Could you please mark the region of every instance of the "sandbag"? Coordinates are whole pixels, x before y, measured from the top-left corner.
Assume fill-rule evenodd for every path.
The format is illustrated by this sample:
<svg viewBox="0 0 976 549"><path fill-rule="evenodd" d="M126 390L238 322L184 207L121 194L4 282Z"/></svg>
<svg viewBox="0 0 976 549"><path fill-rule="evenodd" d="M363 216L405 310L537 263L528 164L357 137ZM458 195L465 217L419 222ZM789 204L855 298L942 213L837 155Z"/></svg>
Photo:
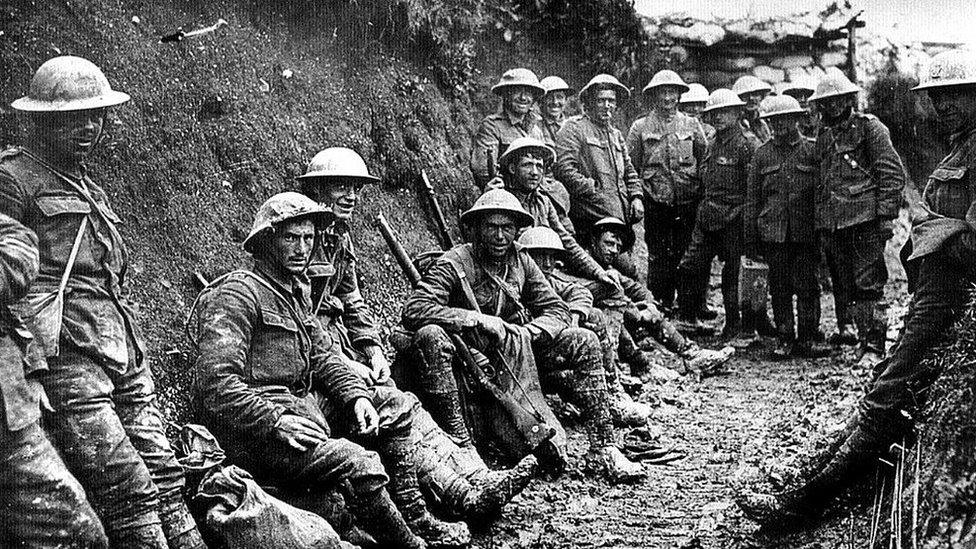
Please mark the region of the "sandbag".
<svg viewBox="0 0 976 549"><path fill-rule="evenodd" d="M202 481L194 502L206 508L205 522L230 549L260 548L293 549L348 549L356 547L342 542L332 526L323 518L313 513L299 509L271 496L260 487L246 471L235 466L230 466L216 470Z"/></svg>

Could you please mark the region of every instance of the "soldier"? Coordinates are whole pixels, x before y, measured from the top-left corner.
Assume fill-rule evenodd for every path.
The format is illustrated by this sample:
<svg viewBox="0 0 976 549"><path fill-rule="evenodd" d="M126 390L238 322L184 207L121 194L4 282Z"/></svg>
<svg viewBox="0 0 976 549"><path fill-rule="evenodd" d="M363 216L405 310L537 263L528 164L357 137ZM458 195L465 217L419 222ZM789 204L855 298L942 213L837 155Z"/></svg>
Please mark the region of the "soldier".
<svg viewBox="0 0 976 549"><path fill-rule="evenodd" d="M679 100L679 110L684 113L701 121L701 115L707 101L709 94L708 90L702 85L698 83L688 83L689 90L683 93ZM712 126L703 122L702 124L705 131L706 140L710 141L714 135L715 131Z"/></svg>
<svg viewBox="0 0 976 549"><path fill-rule="evenodd" d="M750 75L745 75L735 81L732 90L745 104L740 122L744 129L751 132L759 139L760 143L764 143L772 137L769 127L760 117L760 104L763 99L772 92L771 86L757 77Z"/></svg>
<svg viewBox="0 0 976 549"><path fill-rule="evenodd" d="M676 72L664 69L655 74L643 90L643 94L653 107L648 114L633 123L627 137L627 145L642 181L645 212L645 237L648 248L648 264L647 287L665 310L673 309L677 284L676 275L677 265L689 244L701 191L698 171L708 149L703 127L697 119L677 111L680 95L690 89ZM704 311L696 311L692 321L702 312L704 317L710 316ZM706 277L701 283L701 288L707 285Z"/></svg>
<svg viewBox="0 0 976 549"><path fill-rule="evenodd" d="M572 374L555 388L563 398L581 409L590 447L586 460L588 468L616 483L643 479L644 468L626 459L616 445L599 340L591 331L568 326L570 315L567 305L558 297L530 256L513 244L520 229L533 224L533 218L510 193L500 188L486 192L461 217L461 222L471 229L473 242L453 247L429 268L403 308L403 322L406 329L415 330L414 344L422 358L416 363L422 398L448 394L456 396L436 400L440 406L459 402L459 390L452 367L456 349L447 332L465 333L473 348L488 355L501 354L495 365L500 385L522 394L528 412L560 429L544 400L534 396L539 387L538 375L570 370ZM441 425L449 432L467 428L459 404L440 413L454 416ZM504 438L494 422L487 439L477 442L504 445L510 453L519 453L520 445ZM552 443L561 456L564 451L565 435L560 433ZM468 305L473 300L477 305L477 311Z"/></svg>
<svg viewBox="0 0 976 549"><path fill-rule="evenodd" d="M801 108L807 111L807 115L800 120L799 125L800 131L803 136L812 139L816 139L818 130L818 117L814 107L816 106L808 100L815 91L816 85L809 76L789 83L782 90L782 94L795 98L798 102Z"/></svg>
<svg viewBox="0 0 976 549"><path fill-rule="evenodd" d="M368 387L338 355L328 335L313 315L309 281L304 273L311 258L317 232L333 221L331 214L306 196L288 191L269 198L259 209L243 247L254 256L254 269L234 271L211 283L198 297L197 344L193 401L203 422L216 436L232 460L260 479L281 485L309 487L324 491L342 487L360 526L385 547L465 547L471 536L464 524L440 522L428 512L419 488L411 430L414 410L418 404L413 396L385 386ZM378 450L391 473L389 479L375 454L348 439L353 438Z"/></svg>
<svg viewBox="0 0 976 549"><path fill-rule="evenodd" d="M882 301L887 272L884 256L885 243L891 237L893 220L898 216L902 200L901 193L905 183L905 171L891 141L887 127L875 117L855 111L859 89L841 74L820 80L811 101L816 104L823 122L816 147L820 165L820 179L816 199L816 225L826 257L832 283L839 332L835 342L853 342L853 323L857 325L861 354L860 365L871 368L884 356L887 326L887 312Z"/></svg>
<svg viewBox="0 0 976 549"><path fill-rule="evenodd" d="M368 385L393 385L389 364L380 345L379 328L360 290L357 260L349 227L363 186L380 180L370 174L363 159L354 150L335 146L319 152L312 159L305 174L298 177L302 187L302 192L333 212L335 221L318 231L316 246L307 270L311 286L311 296L317 318L336 345L335 352ZM492 473L468 441L444 441L447 435L437 427L425 409L416 407L414 430L424 435L418 442L449 455L451 459L420 459L421 482L436 493L440 500L455 503L455 513L467 518L489 515L499 509L526 486L535 471L534 457L527 457L520 467Z"/></svg>
<svg viewBox="0 0 976 549"><path fill-rule="evenodd" d="M154 384L132 310L122 291L128 253L117 227L120 220L108 204L106 192L89 178L85 163L100 140L107 109L127 102L130 96L112 89L100 69L85 59L63 55L47 61L35 72L27 96L13 102L12 108L29 114L26 146L6 150L0 158L0 211L26 225L38 235L41 271L25 303L25 317L47 357L48 369L37 373L54 409L46 423L53 441L73 474L81 481L113 547L203 548L204 544L182 498L183 472L165 435L164 421L156 403ZM62 313L51 315L51 298L64 300Z"/></svg>
<svg viewBox="0 0 976 549"><path fill-rule="evenodd" d="M901 337L862 400L857 414L843 431L843 436L816 463L824 463L796 489L775 495L747 494L739 502L750 517L764 524L802 526L800 519L819 515L839 491L865 475L878 457L886 457L890 444L907 435L924 404L927 391L941 373L942 362L921 361L948 332L967 307L969 289L976 280L976 192L976 56L964 50L951 50L935 56L921 84L912 90L927 93L952 144L951 150L931 174L922 194L927 217L917 222L912 232L914 252L911 260L919 264L919 278ZM828 114L834 110L825 105Z"/></svg>
<svg viewBox="0 0 976 549"><path fill-rule="evenodd" d="M594 299L597 307L604 308L623 305L626 330L638 333L645 333L658 341L668 350L674 353L684 360L686 369L698 376L714 374L734 353L734 349L729 346L717 351L700 348L695 342L683 336L658 308L650 294L639 282L620 273L616 273L624 292L624 299L621 304L614 298L598 292L594 292ZM593 257L603 266L614 264L617 255L633 242L628 242L629 234L626 226L621 220L614 218L605 218L597 223L588 249Z"/></svg>
<svg viewBox="0 0 976 549"><path fill-rule="evenodd" d="M814 198L817 176L814 142L803 137L799 132L799 123L808 115L794 98L784 95L768 97L761 104L761 116L771 128L774 137L756 151L750 168L745 213L745 256L758 261L760 256L768 262L773 311L780 344L773 353L778 359L790 356L813 357L827 356L828 350L815 341L819 332L819 288L815 268L819 259L814 230ZM795 324L793 309L793 295L797 298Z"/></svg>
<svg viewBox="0 0 976 549"><path fill-rule="evenodd" d="M679 290L679 318L691 322L702 307L698 279L711 269L712 260L717 254L724 263L722 271L722 292L726 318L722 335L733 340L733 345L746 346L756 338L753 318L740 316L738 284L740 258L742 254L742 214L745 198L749 163L759 143L753 135L742 128L738 122L745 104L735 93L726 88L713 91L703 112L717 131L701 169L704 197L699 207L691 243L679 263L679 277L682 286Z"/></svg>
<svg viewBox="0 0 976 549"><path fill-rule="evenodd" d="M617 363L619 338L623 323L623 311L618 309L599 310L595 308L593 295L585 286L556 269L557 258L566 259L566 250L558 234L547 226L537 226L525 230L518 238L518 243L527 250L559 297L569 306L571 318L570 325L591 330L599 338L603 352L603 362L612 401L611 411L615 422L622 425L639 427L645 425L650 414L650 406L636 402L625 390L620 380Z"/></svg>
<svg viewBox="0 0 976 549"><path fill-rule="evenodd" d="M499 112L484 117L472 140L470 166L475 183L481 189L485 189L498 174L492 171L499 157L516 138L529 136L540 140L544 139L543 131L539 124L539 116L532 110L535 104L545 93L545 89L541 86L537 77L530 69L516 68L505 72L496 85L492 87L492 92L502 98Z"/></svg>
<svg viewBox="0 0 976 549"><path fill-rule="evenodd" d="M576 90L568 85L563 79L557 76L547 76L541 80L540 84L545 91L540 107L542 118L543 141L550 147L555 147L556 136L566 118L564 112L569 97L576 95Z"/></svg>
<svg viewBox="0 0 976 549"><path fill-rule="evenodd" d="M5 514L0 523L0 545L19 547L54 547L107 548L108 544L102 525L88 502L82 487L70 473L40 426L42 390L33 375L46 366L31 341L32 337L11 309L15 302L24 297L38 272L37 236L15 220L0 214L0 393L4 396L0 401L0 509Z"/></svg>
<svg viewBox="0 0 976 549"><path fill-rule="evenodd" d="M557 134L556 145L557 160L554 169L555 176L567 187L573 204L570 215L578 235L585 240L596 221L609 216L617 217L632 225L643 218L644 209L640 179L632 164L623 135L612 123L619 103L628 98L631 92L613 76L601 74L594 77L579 93L585 114L568 119Z"/></svg>

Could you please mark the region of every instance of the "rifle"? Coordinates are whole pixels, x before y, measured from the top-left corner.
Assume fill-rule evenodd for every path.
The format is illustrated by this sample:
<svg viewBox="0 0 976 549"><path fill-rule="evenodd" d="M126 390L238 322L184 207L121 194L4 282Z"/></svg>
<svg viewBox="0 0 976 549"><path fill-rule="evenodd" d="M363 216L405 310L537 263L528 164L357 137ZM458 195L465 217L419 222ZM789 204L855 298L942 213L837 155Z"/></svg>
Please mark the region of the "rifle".
<svg viewBox="0 0 976 549"><path fill-rule="evenodd" d="M496 154L493 147L488 146L490 147L486 147L486 164L489 177L489 181L495 178L497 174L496 161Z"/></svg>
<svg viewBox="0 0 976 549"><path fill-rule="evenodd" d="M499 387L491 378L496 374L488 358L476 349L472 349L458 333L448 333L465 369L465 373L473 382L475 387L486 392L501 405L515 424L516 429L525 437L526 444L533 450L555 435L555 429L547 424L537 411L528 409ZM376 214L375 223L392 254L413 287L417 286L421 279L421 275L410 259L408 254L393 232L383 214ZM519 383L513 374L513 383Z"/></svg>
<svg viewBox="0 0 976 549"><path fill-rule="evenodd" d="M444 215L437 198L430 180L425 170L421 170L421 174L423 183L435 220L442 247L446 249L453 247L454 243L449 231Z"/></svg>

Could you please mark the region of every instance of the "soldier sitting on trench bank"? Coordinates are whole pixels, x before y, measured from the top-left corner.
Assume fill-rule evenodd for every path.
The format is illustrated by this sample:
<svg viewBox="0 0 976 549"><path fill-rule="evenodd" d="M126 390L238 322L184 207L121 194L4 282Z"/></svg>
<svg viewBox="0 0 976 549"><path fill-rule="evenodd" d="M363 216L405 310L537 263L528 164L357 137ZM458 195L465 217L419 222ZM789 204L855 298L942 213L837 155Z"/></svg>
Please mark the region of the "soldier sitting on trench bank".
<svg viewBox="0 0 976 549"><path fill-rule="evenodd" d="M390 368L380 343L379 328L360 290L357 255L354 249L350 228L364 185L380 182L378 178L370 174L362 157L352 149L333 146L317 153L310 162L305 174L298 177L303 193L332 211L335 221L319 230L316 244L307 272L311 285L311 295L316 317L331 337L337 354L368 386L381 385L393 386ZM421 483L454 514L469 520L494 515L534 477L536 459L529 455L515 468L492 472L473 447L463 441L452 441L424 408L418 406L414 411L413 435L419 445L418 470Z"/></svg>
<svg viewBox="0 0 976 549"><path fill-rule="evenodd" d="M337 353L330 338L312 313L309 280L305 274L318 232L333 222L333 214L304 195L287 191L269 198L259 209L243 247L255 257L253 269L234 271L214 281L200 294L196 327L198 350L192 396L202 422L214 433L232 461L253 473L256 478L279 485L308 487L325 491L340 488L360 526L386 548L466 547L471 536L465 524L438 521L429 513L420 490L415 462L416 446L410 435L417 398L387 386L367 386ZM349 440L350 437L377 451L380 456Z"/></svg>

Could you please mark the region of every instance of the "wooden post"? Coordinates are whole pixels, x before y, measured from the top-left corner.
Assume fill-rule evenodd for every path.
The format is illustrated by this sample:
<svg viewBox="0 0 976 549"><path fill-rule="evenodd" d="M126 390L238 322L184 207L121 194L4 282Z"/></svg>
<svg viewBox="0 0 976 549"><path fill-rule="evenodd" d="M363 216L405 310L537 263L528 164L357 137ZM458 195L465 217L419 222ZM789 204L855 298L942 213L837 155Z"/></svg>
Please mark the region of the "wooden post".
<svg viewBox="0 0 976 549"><path fill-rule="evenodd" d="M847 69L847 76L853 83L857 83L856 54L856 28L860 28L865 26L864 22L858 20L859 14L853 17L846 25L848 33Z"/></svg>

